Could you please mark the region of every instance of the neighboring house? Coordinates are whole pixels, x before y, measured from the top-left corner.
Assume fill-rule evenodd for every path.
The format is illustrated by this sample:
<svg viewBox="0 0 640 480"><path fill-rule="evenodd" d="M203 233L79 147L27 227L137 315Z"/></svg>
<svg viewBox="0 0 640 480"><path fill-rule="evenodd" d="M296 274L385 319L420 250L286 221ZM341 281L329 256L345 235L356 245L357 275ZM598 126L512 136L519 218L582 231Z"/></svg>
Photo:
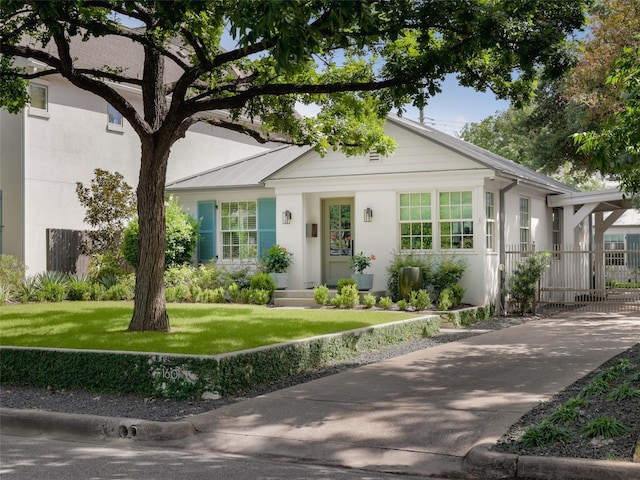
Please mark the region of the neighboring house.
<svg viewBox="0 0 640 480"><path fill-rule="evenodd" d="M374 274L374 290L386 290L387 268L396 253L409 254L454 255L465 260L467 267L462 283L466 290L464 301L474 304L497 303L500 295L500 274L507 244L529 249L535 244L548 245L562 243L562 210L550 208L546 199L551 195L575 193L573 188L451 136L397 116L389 116L385 132L396 139L397 148L393 156L383 157L373 152L369 155L349 157L333 151L322 157L310 148L285 146L169 183L166 191L177 195L181 204L202 220L201 238L198 245L197 262L214 261L223 265L241 261L255 262L275 240L293 254L293 262L288 271L289 289L307 289L320 284L335 285L337 281L350 275L349 258L355 253L375 254L376 259L367 271Z"/></svg>
<svg viewBox="0 0 640 480"><path fill-rule="evenodd" d="M607 280L621 282L640 282L640 211L635 209L631 209L626 211L605 231L602 245L605 252L604 257Z"/></svg>
<svg viewBox="0 0 640 480"><path fill-rule="evenodd" d="M57 75L34 79L30 84L31 104L17 115L13 115L0 108L0 253L13 255L24 262L30 275L46 270L51 256L48 240L52 231L87 229L83 219L85 212L75 194L76 182L89 183L94 176L94 169L99 168L123 174L126 182L136 188L140 162L140 140L126 120L100 97L79 89ZM190 128L186 136L173 146L167 176L169 181L266 150L272 146L259 144L245 135L201 123ZM126 72L136 72L142 68L142 52L121 37L113 37L108 45L91 40L82 43L79 39L72 45L72 54L83 60L85 66L113 65L113 58ZM137 107L142 108L139 91L114 85ZM31 60L23 65L31 72L38 71L43 66ZM170 76L173 67L169 64L167 70Z"/></svg>

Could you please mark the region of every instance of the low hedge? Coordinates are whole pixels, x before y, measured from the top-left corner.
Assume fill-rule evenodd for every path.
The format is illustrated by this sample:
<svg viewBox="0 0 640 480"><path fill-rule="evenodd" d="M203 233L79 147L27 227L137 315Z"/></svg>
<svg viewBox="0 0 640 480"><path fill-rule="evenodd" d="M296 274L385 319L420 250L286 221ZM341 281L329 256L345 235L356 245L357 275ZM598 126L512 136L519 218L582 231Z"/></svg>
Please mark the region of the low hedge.
<svg viewBox="0 0 640 480"><path fill-rule="evenodd" d="M455 328L459 328L473 325L480 321L492 319L495 314L495 305L491 304L485 306L468 308L455 311L441 312L439 315L443 321L453 324Z"/></svg>
<svg viewBox="0 0 640 480"><path fill-rule="evenodd" d="M12 347L0 347L0 382L9 385L26 385L59 389L71 389L166 398L187 399L201 398L205 393L224 396L238 395L248 390L303 372L316 370L334 361L347 359L383 347L413 339L433 336L439 332L440 321L438 317L424 317L419 319L397 322L294 342L229 354L212 356L171 355L125 352L65 350Z"/></svg>

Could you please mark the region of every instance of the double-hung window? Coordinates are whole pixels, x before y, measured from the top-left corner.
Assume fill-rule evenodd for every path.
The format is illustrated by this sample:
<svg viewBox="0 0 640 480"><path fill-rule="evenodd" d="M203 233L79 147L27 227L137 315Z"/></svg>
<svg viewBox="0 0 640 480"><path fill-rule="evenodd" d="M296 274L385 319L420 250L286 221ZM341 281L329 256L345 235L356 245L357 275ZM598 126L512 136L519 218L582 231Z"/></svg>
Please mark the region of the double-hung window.
<svg viewBox="0 0 640 480"><path fill-rule="evenodd" d="M439 215L440 237L440 247L443 249L474 249L473 238L474 231L473 222L472 191L462 191L460 192L441 192L439 195Z"/></svg>
<svg viewBox="0 0 640 480"><path fill-rule="evenodd" d="M494 192L487 191L485 194L485 203L486 225L486 249L491 251L495 250L495 226L496 222L495 215L495 197Z"/></svg>
<svg viewBox="0 0 640 480"><path fill-rule="evenodd" d="M400 194L400 243L402 251L418 251L431 250L433 247L433 231L432 218L431 193L412 193L410 194Z"/></svg>
<svg viewBox="0 0 640 480"><path fill-rule="evenodd" d="M621 266L625 264L625 238L624 234L606 234L604 237L605 265L612 266Z"/></svg>
<svg viewBox="0 0 640 480"><path fill-rule="evenodd" d="M245 259L256 259L258 252L257 207L255 201L246 201L244 202L225 202L220 205L221 214L220 215L222 240L222 258L226 260Z"/></svg>
<svg viewBox="0 0 640 480"><path fill-rule="evenodd" d="M519 202L519 222L520 244L520 249L527 252L530 248L531 242L531 228L530 205L530 199L525 197L520 197Z"/></svg>

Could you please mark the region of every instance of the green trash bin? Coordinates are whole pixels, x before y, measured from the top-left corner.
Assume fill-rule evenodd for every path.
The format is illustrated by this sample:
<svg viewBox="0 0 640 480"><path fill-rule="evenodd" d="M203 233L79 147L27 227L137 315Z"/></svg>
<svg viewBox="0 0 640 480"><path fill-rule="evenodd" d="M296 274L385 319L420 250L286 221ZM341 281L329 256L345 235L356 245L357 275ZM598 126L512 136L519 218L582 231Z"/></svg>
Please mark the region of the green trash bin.
<svg viewBox="0 0 640 480"><path fill-rule="evenodd" d="M399 271L399 277L398 281L399 287L399 294L400 298L408 301L412 291L417 291L423 288L421 271L419 267L402 267Z"/></svg>

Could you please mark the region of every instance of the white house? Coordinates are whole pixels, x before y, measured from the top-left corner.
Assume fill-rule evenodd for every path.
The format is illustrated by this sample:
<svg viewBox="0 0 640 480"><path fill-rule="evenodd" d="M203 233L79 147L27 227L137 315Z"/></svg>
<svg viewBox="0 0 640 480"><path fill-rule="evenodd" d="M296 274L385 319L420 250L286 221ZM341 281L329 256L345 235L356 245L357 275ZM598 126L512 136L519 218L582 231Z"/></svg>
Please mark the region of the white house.
<svg viewBox="0 0 640 480"><path fill-rule="evenodd" d="M275 241L293 253L293 263L288 272L289 289L305 289L322 284L335 285L338 280L350 276L349 259L356 252L377 257L368 271L374 274L374 290L386 290L386 269L395 253L441 254L454 255L465 259L467 268L461 284L466 288L465 302L476 304L496 303L500 293L499 276L507 244L530 248L535 243L544 245L561 244L561 210L550 208L546 199L551 195L575 193L574 189L468 143L414 122L389 115L385 133L397 140L397 149L392 156L382 157L373 152L367 156L347 157L335 151L322 158L310 148L284 146L168 183L167 191L177 195L181 203L203 221L197 261L206 262L212 259L222 265L241 260L255 260Z"/></svg>
<svg viewBox="0 0 640 480"><path fill-rule="evenodd" d="M33 80L30 85L31 105L15 116L0 108L0 253L13 255L25 263L31 275L47 269L47 229L84 230L88 227L83 221L84 211L75 194L76 182L89 183L96 167L123 174L126 182L136 188L140 162L140 140L126 120L100 97L75 87L59 76L47 76ZM261 145L244 135L202 123L191 127L184 139L177 142L172 149L167 176L169 181L272 148L268 145ZM72 45L72 53L81 59L86 67L118 64L124 71L135 73L142 68L142 55L130 41L120 37L112 37L110 43L98 42L93 39L83 42L77 37ZM141 98L138 90L114 84L135 106L141 108ZM33 72L43 67L34 60L22 65ZM171 75L172 67L169 62L166 75Z"/></svg>

